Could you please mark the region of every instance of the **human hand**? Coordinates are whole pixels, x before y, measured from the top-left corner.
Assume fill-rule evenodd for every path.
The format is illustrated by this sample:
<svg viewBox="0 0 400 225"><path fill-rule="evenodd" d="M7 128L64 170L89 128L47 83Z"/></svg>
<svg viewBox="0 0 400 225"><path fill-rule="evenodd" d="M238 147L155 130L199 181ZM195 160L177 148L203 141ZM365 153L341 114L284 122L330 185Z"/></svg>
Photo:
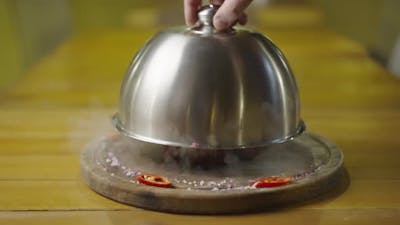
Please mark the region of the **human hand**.
<svg viewBox="0 0 400 225"><path fill-rule="evenodd" d="M242 25L247 24L247 16L244 11L253 0L211 0L212 4L221 5L214 17L213 23L215 28L219 31L224 30L232 26L237 22ZM202 2L201 0L184 0L184 4L185 18L186 24L190 26L194 25L198 21L197 12L201 6Z"/></svg>

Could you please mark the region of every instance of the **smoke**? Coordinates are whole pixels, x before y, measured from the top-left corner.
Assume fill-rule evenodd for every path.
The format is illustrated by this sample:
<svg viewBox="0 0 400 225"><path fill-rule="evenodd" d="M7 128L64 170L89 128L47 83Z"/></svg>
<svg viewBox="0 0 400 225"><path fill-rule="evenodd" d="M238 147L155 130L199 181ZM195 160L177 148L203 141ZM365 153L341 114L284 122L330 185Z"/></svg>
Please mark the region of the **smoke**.
<svg viewBox="0 0 400 225"><path fill-rule="evenodd" d="M87 148L96 149L98 164L111 174L135 183L135 176L142 173L159 175L164 176L171 180L179 187L190 189L208 189L212 190L245 189L250 188L250 182L261 177L276 176L297 176L315 171L319 166L325 163L326 157L326 149L305 135L301 136L295 140L286 143L273 145L269 147L247 149L221 150L188 149L177 147L165 146L138 141L115 132L114 134L96 138Z"/></svg>

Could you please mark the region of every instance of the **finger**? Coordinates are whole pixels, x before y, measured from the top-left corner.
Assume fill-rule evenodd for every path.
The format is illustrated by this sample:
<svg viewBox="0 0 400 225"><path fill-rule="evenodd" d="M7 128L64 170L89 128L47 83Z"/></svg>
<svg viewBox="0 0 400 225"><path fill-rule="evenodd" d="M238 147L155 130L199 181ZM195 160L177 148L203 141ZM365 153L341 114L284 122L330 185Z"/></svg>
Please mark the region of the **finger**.
<svg viewBox="0 0 400 225"><path fill-rule="evenodd" d="M219 9L216 14L214 18L214 24L215 28L219 31L224 30L228 28L234 24L240 17L251 2L251 0L226 0Z"/></svg>
<svg viewBox="0 0 400 225"><path fill-rule="evenodd" d="M240 25L245 25L248 21L248 19L247 14L244 13L239 17L238 22Z"/></svg>
<svg viewBox="0 0 400 225"><path fill-rule="evenodd" d="M197 16L197 12L201 5L202 1L200 0L184 0L184 4L185 20L187 25L189 26L193 25L197 22L198 18Z"/></svg>

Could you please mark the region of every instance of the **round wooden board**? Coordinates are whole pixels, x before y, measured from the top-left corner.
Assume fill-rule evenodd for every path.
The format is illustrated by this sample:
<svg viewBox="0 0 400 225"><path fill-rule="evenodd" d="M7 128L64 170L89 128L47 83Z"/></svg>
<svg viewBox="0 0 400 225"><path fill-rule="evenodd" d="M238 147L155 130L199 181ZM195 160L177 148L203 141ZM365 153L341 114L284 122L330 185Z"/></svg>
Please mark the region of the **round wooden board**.
<svg viewBox="0 0 400 225"><path fill-rule="evenodd" d="M336 145L325 139L308 133L312 137L317 139L329 149L329 160L313 174L305 177L289 185L272 188L251 189L239 190L222 190L218 191L206 190L192 190L181 188L159 188L136 183L132 182L128 179L123 179L109 172L100 164L96 158L96 154L103 149L90 148L82 153L81 162L81 170L83 178L90 188L102 195L113 200L138 207L159 211L189 214L211 214L242 213L256 211L261 211L272 207L283 206L308 200L322 194L334 191L342 183L343 175L343 155Z"/></svg>

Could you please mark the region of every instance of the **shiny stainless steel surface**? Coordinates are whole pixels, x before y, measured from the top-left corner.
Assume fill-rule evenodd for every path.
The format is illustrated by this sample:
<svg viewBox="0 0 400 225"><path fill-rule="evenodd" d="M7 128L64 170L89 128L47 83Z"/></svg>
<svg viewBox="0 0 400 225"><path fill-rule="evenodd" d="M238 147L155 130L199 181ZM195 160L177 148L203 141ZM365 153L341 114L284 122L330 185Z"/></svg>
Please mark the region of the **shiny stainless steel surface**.
<svg viewBox="0 0 400 225"><path fill-rule="evenodd" d="M158 33L139 51L130 66L122 85L121 89L119 113L115 115L114 122L118 130L128 136L144 141L160 144L186 147L223 149L262 146L278 142L283 142L301 133L305 129L300 117L300 109L298 91L295 80L287 62L280 50L268 39L259 33L242 30L232 30L220 33L215 33L211 23L205 23L205 19L213 21L200 12L201 26L188 29L177 28ZM205 7L206 15L213 16L212 7Z"/></svg>

